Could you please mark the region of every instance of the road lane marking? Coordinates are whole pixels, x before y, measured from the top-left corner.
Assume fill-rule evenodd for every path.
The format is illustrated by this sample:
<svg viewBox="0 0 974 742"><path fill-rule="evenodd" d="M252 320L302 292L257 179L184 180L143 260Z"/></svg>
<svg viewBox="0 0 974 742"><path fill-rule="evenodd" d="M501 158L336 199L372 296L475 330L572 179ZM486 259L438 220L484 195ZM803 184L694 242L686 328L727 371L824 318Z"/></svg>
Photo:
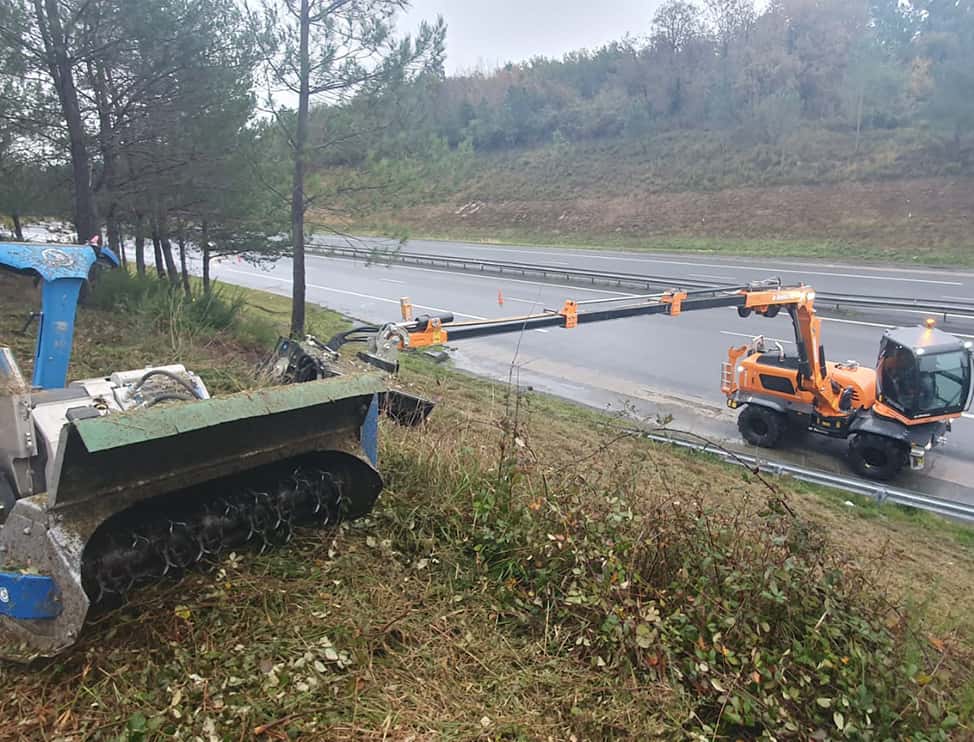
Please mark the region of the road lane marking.
<svg viewBox="0 0 974 742"><path fill-rule="evenodd" d="M315 285L308 283L309 287L332 292L360 297L400 305L399 299L391 299ZM894 326L887 324L834 318L822 317L823 321L862 326L875 327L889 329ZM283 279L264 273L263 274L241 271L220 266L222 271L255 277L261 276L286 283L292 283L291 279ZM415 307L438 312L446 312L451 311L414 303ZM481 320L488 318L454 311L455 315ZM958 337L969 339L974 339L974 335L957 333L951 333ZM630 294L619 294L623 296L635 296ZM434 272L443 273L446 271L431 271ZM619 293L617 292L601 292L605 293Z"/></svg>
<svg viewBox="0 0 974 742"><path fill-rule="evenodd" d="M929 279L907 278L884 276L877 276L821 271L786 269L778 267L761 267L730 264L726 265L676 261L650 260L642 260L638 262L663 264L668 265L695 266L707 268L725 268L741 271L751 271L757 273L771 271L775 273L787 273L831 277L852 278L862 280L918 283L925 284L948 286L964 286L963 282L933 280ZM612 258L618 260L628 260L624 258Z"/></svg>
<svg viewBox="0 0 974 742"><path fill-rule="evenodd" d="M400 285L403 285L407 282L398 280L382 278L381 277L380 281L388 283Z"/></svg>
<svg viewBox="0 0 974 742"><path fill-rule="evenodd" d="M974 414L967 413L963 413L962 417L969 419L974 419Z"/></svg>
<svg viewBox="0 0 974 742"><path fill-rule="evenodd" d="M471 273L460 271L453 271L445 269L423 268L396 264L395 269L450 275L463 276L467 278L497 282L522 284L545 287L560 288L572 291L579 291L600 294L607 294L622 297L637 298L641 295L624 292L567 285L552 283L510 278L504 275L491 276L483 275L475 275ZM305 257L321 260L343 260L347 262L358 262L353 258L330 257L314 255L309 255Z"/></svg>
<svg viewBox="0 0 974 742"><path fill-rule="evenodd" d="M306 284L308 288L377 301L393 304L400 305L400 299L394 299L318 285L310 282ZM414 303L413 307L440 313L448 313L476 320L487 320L487 317L460 312L427 305ZM288 284L293 284L293 280L267 275L262 276L256 273L236 270L223 267L222 271L255 277L262 277Z"/></svg>
<svg viewBox="0 0 974 742"><path fill-rule="evenodd" d="M693 261L664 260L643 258L638 256L626 257L594 254L590 252L552 249L552 251L525 250L495 247L487 245L469 245L475 249L550 256L559 254L559 253L590 258L596 260L624 262L634 262L709 268L715 268L761 272L771 271L775 272L850 278L884 281L917 283L939 285L964 286L964 282L942 281L932 279L904 278L889 276L872 276L868 275L806 270L786 269L774 266L755 267L730 263L712 264ZM862 270L880 270L892 272L903 269L863 267ZM444 255L441 257L457 257Z"/></svg>
<svg viewBox="0 0 974 742"><path fill-rule="evenodd" d="M755 335L728 331L720 331L720 334L731 336L743 337L751 339L755 338ZM765 336L765 339L775 342L779 342L785 344L794 344L794 341L785 339L781 339Z"/></svg>
<svg viewBox="0 0 974 742"><path fill-rule="evenodd" d="M952 300L967 301L974 301L974 297L969 296L965 297L958 296L944 295L943 298Z"/></svg>
<svg viewBox="0 0 974 742"><path fill-rule="evenodd" d="M821 317L822 321L863 326L876 327L886 329L894 329L894 325L853 320L825 317ZM950 332L956 337L965 338L974 338L974 335Z"/></svg>

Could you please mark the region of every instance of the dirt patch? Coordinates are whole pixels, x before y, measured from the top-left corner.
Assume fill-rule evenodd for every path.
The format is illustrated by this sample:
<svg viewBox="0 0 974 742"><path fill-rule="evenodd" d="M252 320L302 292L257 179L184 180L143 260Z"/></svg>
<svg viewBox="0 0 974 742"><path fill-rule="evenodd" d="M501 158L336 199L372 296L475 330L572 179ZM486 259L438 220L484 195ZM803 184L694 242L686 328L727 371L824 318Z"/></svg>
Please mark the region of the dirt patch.
<svg viewBox="0 0 974 742"><path fill-rule="evenodd" d="M655 192L641 190L624 197L496 201L476 200L477 208L469 208L469 202L410 207L386 216L386 220L426 233L469 231L475 234L516 230L525 234L546 235L553 241L566 238L727 238L739 240L806 240L874 248L879 255L890 253L925 256L942 252L974 254L971 216L974 212L974 178L928 178L812 186L745 187L709 192Z"/></svg>

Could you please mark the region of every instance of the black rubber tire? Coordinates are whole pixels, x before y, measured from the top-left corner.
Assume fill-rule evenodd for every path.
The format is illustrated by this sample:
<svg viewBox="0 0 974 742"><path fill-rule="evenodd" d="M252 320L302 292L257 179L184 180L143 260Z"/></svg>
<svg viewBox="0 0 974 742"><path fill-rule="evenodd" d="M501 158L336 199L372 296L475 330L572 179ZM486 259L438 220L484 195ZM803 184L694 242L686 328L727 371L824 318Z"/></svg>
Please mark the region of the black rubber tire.
<svg viewBox="0 0 974 742"><path fill-rule="evenodd" d="M787 427L787 419L784 414L759 405L748 405L741 410L738 419L738 428L743 438L750 444L766 448L775 448L780 442Z"/></svg>
<svg viewBox="0 0 974 742"><path fill-rule="evenodd" d="M738 316L742 318L746 318L751 315L753 310L749 307L739 306L737 309Z"/></svg>
<svg viewBox="0 0 974 742"><path fill-rule="evenodd" d="M767 318L772 319L778 316L781 309L781 305L770 305L767 309L764 315Z"/></svg>
<svg viewBox="0 0 974 742"><path fill-rule="evenodd" d="M904 444L887 437L865 433L859 433L850 440L849 457L852 467L859 475L873 480L886 481L893 479L898 475L906 463L908 454Z"/></svg>

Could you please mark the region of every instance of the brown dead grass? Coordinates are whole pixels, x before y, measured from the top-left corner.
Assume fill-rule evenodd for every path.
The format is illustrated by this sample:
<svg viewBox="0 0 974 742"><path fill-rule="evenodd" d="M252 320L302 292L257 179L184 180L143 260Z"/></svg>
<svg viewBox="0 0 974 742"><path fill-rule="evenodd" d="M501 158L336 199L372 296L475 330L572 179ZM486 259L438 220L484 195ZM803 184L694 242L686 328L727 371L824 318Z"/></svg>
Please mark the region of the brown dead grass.
<svg viewBox="0 0 974 742"><path fill-rule="evenodd" d="M974 265L970 215L974 212L974 179L958 177L764 187L740 187L711 191L659 192L636 183L625 195L609 195L581 190L561 199L541 199L533 193L505 198L463 194L448 202L415 206L373 215L368 223L409 230L412 236L512 242L520 240L553 244L587 244L663 250L713 251L743 254L771 254ZM468 202L476 202L479 208L460 210Z"/></svg>
<svg viewBox="0 0 974 742"><path fill-rule="evenodd" d="M846 495L822 496L822 491L770 477L759 479L742 469L619 434L620 421L536 394L528 397L521 423L533 457L553 473L578 464L580 456L592 470L613 469L625 462L644 460L639 483L650 493L666 486L718 508L765 502L771 487L800 515L825 527L836 546L885 588L897 603L920 607L940 632L953 635L974 649L974 534L964 527L950 528L939 518L914 514L894 506L867 510L846 506ZM489 431L496 431L505 413L508 396L504 385L471 379L462 375L433 371L423 362L421 372L404 374L417 392L444 399L431 422L437 450L448 451L477 442L477 454L486 457L496 454ZM593 457L593 447L611 441L611 451Z"/></svg>
<svg viewBox="0 0 974 742"><path fill-rule="evenodd" d="M566 650L556 653L557 637L524 631L494 601L497 587L459 561L466 535L459 532L405 549L396 532L408 528L416 502L387 490L374 517L334 532L305 533L286 550L225 560L217 570L143 591L124 609L94 619L77 647L60 659L24 668L0 665L0 739L161 739L165 738L373 740L496 739L675 739L687 713L668 686L589 667ZM538 482L570 475L595 487L600 480L632 475L651 498L663 491L675 499L700 500L716 507L761 508L772 492L801 514L828 528L834 544L885 583L894 603L920 607L919 624L951 659L972 651L974 603L974 551L951 530L884 511L865 519L834 499L780 482L764 483L740 470L622 435L612 419L532 393L521 399L518 413L521 456ZM401 446L418 460L495 462L510 421L510 395L504 385L478 381L421 362L408 364L401 377L406 389L435 398L440 404L425 429L414 432L383 425L384 451ZM431 486L428 497L434 508L460 507L449 493ZM91 343L114 334L107 325L90 323Z"/></svg>

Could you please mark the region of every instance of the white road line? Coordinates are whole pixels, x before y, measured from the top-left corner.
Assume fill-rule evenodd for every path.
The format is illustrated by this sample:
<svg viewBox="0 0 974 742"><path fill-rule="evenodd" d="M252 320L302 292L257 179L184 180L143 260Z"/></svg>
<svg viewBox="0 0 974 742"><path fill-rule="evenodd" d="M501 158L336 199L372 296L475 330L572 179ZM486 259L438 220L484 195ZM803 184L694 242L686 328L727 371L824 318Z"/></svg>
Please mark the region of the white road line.
<svg viewBox="0 0 974 742"><path fill-rule="evenodd" d="M637 255L626 257L595 254L590 252L572 251L564 251L596 260L623 262L634 262L736 270L744 270L758 272L790 273L884 281L921 283L925 284L959 286L964 286L962 282L932 280L933 279L903 278L888 276L876 276L822 271L786 269L774 266L755 267L728 263L714 264L691 261L668 260L644 258ZM555 251L522 250L485 245L474 247L479 249L522 254L557 255ZM893 272L901 269L892 269L863 267L862 270L881 270Z"/></svg>
<svg viewBox="0 0 974 742"><path fill-rule="evenodd" d="M974 297L968 296L964 297L958 296L944 295L943 298L952 300L967 301L974 301Z"/></svg>
<svg viewBox="0 0 974 742"><path fill-rule="evenodd" d="M542 301L537 299L533 300L529 300L521 298L508 296L504 296L504 301L511 301L523 303L533 305L541 305L544 303Z"/></svg>
<svg viewBox="0 0 974 742"><path fill-rule="evenodd" d="M974 419L974 414L967 413L963 413L962 416L965 418L970 419Z"/></svg>
<svg viewBox="0 0 974 742"><path fill-rule="evenodd" d="M350 295L399 305L400 301L371 295L320 286L309 283L309 287L341 294ZM822 321L890 329L892 325L886 324L825 317L821 317ZM261 274L236 270L229 268L221 267L222 271L255 277L263 277L287 283L293 283L290 279L278 278L265 273ZM448 310L423 305L415 304L413 306L437 312L448 312ZM487 317L472 315L454 311L455 315L481 320ZM974 335L957 333L950 334L967 339L974 339ZM622 296L635 296L631 294L618 294ZM603 292L598 293L611 293L616 294L620 292ZM428 269L410 269L427 271ZM429 272L446 272L432 270Z"/></svg>
<svg viewBox="0 0 974 742"><path fill-rule="evenodd" d="M634 298L640 295L625 292L565 285L553 283L532 281L510 278L506 276L487 276L475 275L467 272L396 265L394 269L461 276L472 279L492 281L496 283L501 282L505 284L514 283L545 287L560 288L567 290ZM312 255L308 255L305 257L321 260L344 260L348 262L355 262L350 259Z"/></svg>
<svg viewBox="0 0 974 742"><path fill-rule="evenodd" d="M380 281L388 283L400 285L403 285L407 282L398 280L382 278L381 277Z"/></svg>
<svg viewBox="0 0 974 742"><path fill-rule="evenodd" d="M887 307L863 307L861 311L883 311L905 313L916 314L928 317L940 317L942 313L914 309ZM969 319L974 318L973 314L961 314L953 312L948 312L948 316L960 319ZM827 307L830 303L824 302ZM838 303L841 307L841 302Z"/></svg>
<svg viewBox="0 0 974 742"><path fill-rule="evenodd" d="M399 299L391 299L367 294L307 283L308 288L377 301L398 305L400 304ZM487 320L487 317L479 316L432 306L413 303L413 307L440 313L451 313L455 315L477 320ZM293 284L292 280L268 275L262 275L223 267L222 271L255 277L261 277L289 284Z"/></svg>
<svg viewBox="0 0 974 742"><path fill-rule="evenodd" d="M886 329L890 329L894 327L893 325L880 323L868 322L852 320L825 317L821 317L822 321L873 327L877 327ZM974 335L951 332L955 337L968 338L974 338Z"/></svg>
<svg viewBox="0 0 974 742"><path fill-rule="evenodd" d="M720 334L731 336L743 337L753 339L756 335L721 330ZM794 341L783 339L781 339L765 336L765 339L770 341L783 343L784 344L794 344Z"/></svg>
<svg viewBox="0 0 974 742"><path fill-rule="evenodd" d="M771 271L775 273L790 273L804 275L849 278L864 280L916 283L949 286L964 286L963 282L943 281L927 279L905 278L882 276L877 276L821 271L785 269L778 267L762 267L738 265L729 265L709 264L675 261L645 260L641 262L688 266L696 266L708 268L727 268L733 270L753 272L757 273Z"/></svg>

